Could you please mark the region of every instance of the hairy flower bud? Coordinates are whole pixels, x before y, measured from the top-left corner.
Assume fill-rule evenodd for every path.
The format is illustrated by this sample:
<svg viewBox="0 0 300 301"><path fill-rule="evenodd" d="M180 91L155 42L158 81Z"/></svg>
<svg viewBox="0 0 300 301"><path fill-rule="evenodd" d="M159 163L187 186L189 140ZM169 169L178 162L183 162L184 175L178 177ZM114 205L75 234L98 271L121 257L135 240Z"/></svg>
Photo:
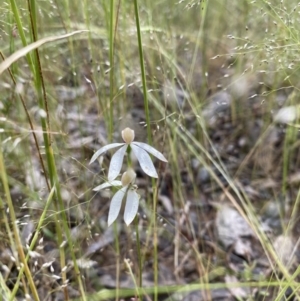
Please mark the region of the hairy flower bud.
<svg viewBox="0 0 300 301"><path fill-rule="evenodd" d="M122 132L122 137L125 143L128 144L129 144L134 140L135 136L134 130L131 129L127 127L128 128L125 128Z"/></svg>
<svg viewBox="0 0 300 301"><path fill-rule="evenodd" d="M127 186L134 181L136 177L136 173L132 170L134 169L128 169L127 171L123 173L121 180L122 185L123 187Z"/></svg>

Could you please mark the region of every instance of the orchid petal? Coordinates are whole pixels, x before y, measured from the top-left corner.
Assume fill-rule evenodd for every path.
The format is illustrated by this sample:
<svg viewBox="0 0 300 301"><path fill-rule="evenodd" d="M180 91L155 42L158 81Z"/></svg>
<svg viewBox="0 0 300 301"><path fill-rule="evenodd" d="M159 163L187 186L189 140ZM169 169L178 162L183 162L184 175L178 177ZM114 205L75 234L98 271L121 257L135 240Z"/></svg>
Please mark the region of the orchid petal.
<svg viewBox="0 0 300 301"><path fill-rule="evenodd" d="M128 187L124 187L117 191L116 193L113 197L111 201L108 217L108 226L109 226L115 221L119 214L121 207L122 201L126 192L127 188Z"/></svg>
<svg viewBox="0 0 300 301"><path fill-rule="evenodd" d="M124 145L124 143L113 143L108 145L107 145L101 148L97 151L95 152L90 161L89 164L93 163L97 158L108 150L114 148Z"/></svg>
<svg viewBox="0 0 300 301"><path fill-rule="evenodd" d="M99 191L106 188L113 186L122 186L122 182L120 181L114 180L116 181L106 182L94 188L93 187L93 191Z"/></svg>
<svg viewBox="0 0 300 301"><path fill-rule="evenodd" d="M125 208L124 215L124 220L127 226L133 221L138 211L139 201L139 195L133 190L128 190L127 195Z"/></svg>
<svg viewBox="0 0 300 301"><path fill-rule="evenodd" d="M115 179L119 174L121 170L125 153L127 149L128 145L125 145L122 147L112 156L109 168L108 175L108 180L111 181Z"/></svg>
<svg viewBox="0 0 300 301"><path fill-rule="evenodd" d="M132 144L134 144L148 152L160 160L164 162L168 162L167 160L162 153L161 153L157 150L151 146L145 143L139 142L132 142Z"/></svg>
<svg viewBox="0 0 300 301"><path fill-rule="evenodd" d="M142 169L147 175L151 177L156 178L158 177L157 173L150 156L145 150L132 143L130 145L133 151L139 162Z"/></svg>

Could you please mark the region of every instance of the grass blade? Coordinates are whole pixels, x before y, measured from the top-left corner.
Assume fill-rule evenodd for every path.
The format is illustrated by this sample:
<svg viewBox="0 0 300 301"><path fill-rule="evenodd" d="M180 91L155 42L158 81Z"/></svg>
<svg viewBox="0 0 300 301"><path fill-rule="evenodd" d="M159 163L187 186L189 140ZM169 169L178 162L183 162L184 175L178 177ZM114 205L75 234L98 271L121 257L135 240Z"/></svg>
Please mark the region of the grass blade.
<svg viewBox="0 0 300 301"><path fill-rule="evenodd" d="M25 56L30 52L38 48L47 43L56 41L62 39L68 38L69 37L80 33L87 32L87 30L80 30L68 34L57 36L52 36L41 39L35 42L30 44L27 46L22 48L14 53L3 61L0 65L0 75L6 70L15 62L21 58Z"/></svg>

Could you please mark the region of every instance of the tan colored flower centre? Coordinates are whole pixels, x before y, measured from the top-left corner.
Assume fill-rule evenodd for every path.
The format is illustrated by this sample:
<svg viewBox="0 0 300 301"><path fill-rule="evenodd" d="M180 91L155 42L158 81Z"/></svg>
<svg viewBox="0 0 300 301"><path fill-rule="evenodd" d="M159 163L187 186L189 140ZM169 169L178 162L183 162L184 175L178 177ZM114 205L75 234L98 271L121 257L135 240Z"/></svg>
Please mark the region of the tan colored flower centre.
<svg viewBox="0 0 300 301"><path fill-rule="evenodd" d="M131 129L127 127L128 128L125 128L122 132L122 137L125 143L128 144L129 144L134 140L135 136L134 130Z"/></svg>
<svg viewBox="0 0 300 301"><path fill-rule="evenodd" d="M134 181L136 177L136 173L131 169L128 169L127 171L123 173L121 180L122 185L123 187L127 186Z"/></svg>

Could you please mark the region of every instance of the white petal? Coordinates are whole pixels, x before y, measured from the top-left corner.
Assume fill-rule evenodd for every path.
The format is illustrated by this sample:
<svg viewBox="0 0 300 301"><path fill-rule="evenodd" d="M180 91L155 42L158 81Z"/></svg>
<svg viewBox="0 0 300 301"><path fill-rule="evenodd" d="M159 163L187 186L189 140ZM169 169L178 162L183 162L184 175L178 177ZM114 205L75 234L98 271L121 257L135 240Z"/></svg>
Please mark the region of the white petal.
<svg viewBox="0 0 300 301"><path fill-rule="evenodd" d="M125 145L122 147L112 156L109 168L108 176L108 180L111 181L115 179L119 174L121 170L125 153L127 149L128 145Z"/></svg>
<svg viewBox="0 0 300 301"><path fill-rule="evenodd" d="M127 187L124 187L118 191L117 192L113 197L111 201L108 217L108 226L109 226L115 221L118 216L120 211L123 198L126 192Z"/></svg>
<svg viewBox="0 0 300 301"><path fill-rule="evenodd" d="M89 164L93 163L97 158L105 152L110 149L115 148L119 146L124 145L124 143L113 143L108 145L107 145L101 148L97 151L94 154L91 159Z"/></svg>
<svg viewBox="0 0 300 301"><path fill-rule="evenodd" d="M158 177L157 173L150 156L149 155L145 150L137 146L132 143L130 145L133 151L139 162L142 169L145 173L151 177L157 178Z"/></svg>
<svg viewBox="0 0 300 301"><path fill-rule="evenodd" d="M137 213L139 204L139 195L133 190L129 190L127 193L126 203L125 207L124 216L124 220L127 226L133 221Z"/></svg>
<svg viewBox="0 0 300 301"><path fill-rule="evenodd" d="M169 162L167 160L162 153L161 153L157 150L151 146L145 143L139 142L135 142L131 143L134 144L138 146L151 154L160 160L165 162Z"/></svg>
<svg viewBox="0 0 300 301"><path fill-rule="evenodd" d="M94 188L93 191L99 191L106 188L113 186L122 186L122 182L120 181L114 180L116 181L106 182Z"/></svg>

